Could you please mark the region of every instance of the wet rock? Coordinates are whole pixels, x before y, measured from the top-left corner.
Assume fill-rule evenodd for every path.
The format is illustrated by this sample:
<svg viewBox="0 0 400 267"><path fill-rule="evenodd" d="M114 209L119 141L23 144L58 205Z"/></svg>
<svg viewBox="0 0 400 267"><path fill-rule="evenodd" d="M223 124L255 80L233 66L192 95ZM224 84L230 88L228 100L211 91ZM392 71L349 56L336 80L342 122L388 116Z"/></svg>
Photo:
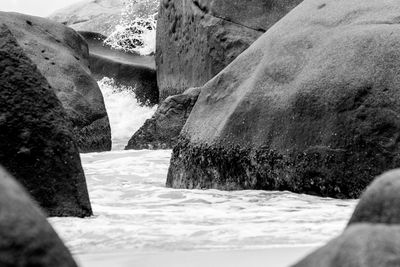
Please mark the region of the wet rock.
<svg viewBox="0 0 400 267"><path fill-rule="evenodd" d="M197 99L200 92L200 88L190 88L182 94L169 97L161 103L156 112L151 118L147 120L143 126L135 133L129 141L125 149L170 149L177 143L179 134L183 127Z"/></svg>
<svg viewBox="0 0 400 267"><path fill-rule="evenodd" d="M319 0L310 0L304 2L272 27L248 49L202 88L196 104L181 133L181 140L174 150L166 185L176 188L260 189L269 190L287 190L295 192L342 198L357 198L377 174L400 166L400 140L398 136L400 129L400 84L398 72L400 68L400 32L396 24L400 6L394 1L380 1L342 0L331 2Z"/></svg>
<svg viewBox="0 0 400 267"><path fill-rule="evenodd" d="M50 216L74 216L81 217L90 216L92 212L83 171L78 150L73 137L69 121L61 103L55 95L54 90L40 73L37 66L27 57L12 34L5 25L0 25L0 141L0 162L28 191Z"/></svg>
<svg viewBox="0 0 400 267"><path fill-rule="evenodd" d="M0 12L0 23L5 23L17 40L18 44L22 47L28 57L37 65L39 70L49 83L62 103L73 126L74 135L81 152L106 151L111 149L111 132L105 107L102 94L96 82L91 75L89 68L89 58L88 47L84 39L72 29L46 19L15 13ZM89 134L90 139L86 138Z"/></svg>
<svg viewBox="0 0 400 267"><path fill-rule="evenodd" d="M164 99L170 95L181 94L188 88L202 86L236 58L242 52L276 22L303 0L267 0L236 1L222 0L217 1L211 0L162 0L160 6L157 25L156 60L158 85L160 92L160 98Z"/></svg>
<svg viewBox="0 0 400 267"><path fill-rule="evenodd" d="M19 267L27 266L50 267L58 266L61 267L75 267L77 266L70 253L47 221L44 215L37 205L33 202L24 189L1 167L0 168L0 247L0 266Z"/></svg>

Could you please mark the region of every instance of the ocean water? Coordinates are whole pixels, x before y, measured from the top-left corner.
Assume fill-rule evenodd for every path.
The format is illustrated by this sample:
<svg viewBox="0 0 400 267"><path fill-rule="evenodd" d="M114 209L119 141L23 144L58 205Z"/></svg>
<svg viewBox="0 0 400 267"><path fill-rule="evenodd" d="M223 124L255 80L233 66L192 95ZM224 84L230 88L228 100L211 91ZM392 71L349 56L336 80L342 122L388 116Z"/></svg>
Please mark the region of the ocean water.
<svg viewBox="0 0 400 267"><path fill-rule="evenodd" d="M99 83L104 95L110 118L113 138L113 152L81 154L94 214L92 218L50 218L49 220L74 254L107 253L130 249L139 253L149 252L248 249L259 249L277 247L313 246L322 244L339 234L344 228L356 204L356 200L339 200L285 192L253 191L181 190L166 188L165 184L171 152L170 150L148 151L121 151L131 135L153 114L156 108L139 107L131 90L124 88L116 88L110 80L105 79Z"/></svg>

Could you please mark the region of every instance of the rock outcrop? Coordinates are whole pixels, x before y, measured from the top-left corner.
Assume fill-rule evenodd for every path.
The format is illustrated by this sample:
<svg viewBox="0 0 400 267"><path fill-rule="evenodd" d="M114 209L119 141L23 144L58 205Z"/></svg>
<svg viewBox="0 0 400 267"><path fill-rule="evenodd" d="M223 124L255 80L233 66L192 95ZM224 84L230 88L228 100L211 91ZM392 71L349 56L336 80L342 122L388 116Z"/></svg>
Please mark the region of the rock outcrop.
<svg viewBox="0 0 400 267"><path fill-rule="evenodd" d="M106 37L92 32L79 32L85 39L89 45L90 53L90 66L92 74L95 79L100 80L105 77L113 78L117 85L120 85L132 88L139 103L146 105L152 106L159 103L159 95L156 76L154 56L143 56L136 54L115 50L111 48L103 43Z"/></svg>
<svg viewBox="0 0 400 267"><path fill-rule="evenodd" d="M183 94L171 96L162 102L153 116L145 122L145 124L133 135L125 149L170 149L177 143L179 135L200 93L200 88L191 88L184 92Z"/></svg>
<svg viewBox="0 0 400 267"><path fill-rule="evenodd" d="M399 199L398 195L400 182L400 169L396 169L385 173L374 180L372 183L362 195L358 204L356 207L348 226L344 233L321 248L312 253L304 259L294 266L297 267L317 267L321 266L332 267L371 267L378 266L383 267L400 266L400 210L398 209Z"/></svg>
<svg viewBox="0 0 400 267"><path fill-rule="evenodd" d="M63 267L78 267L70 253L47 221L43 213L31 199L26 192L4 169L0 167L0 208L1 212L0 221L0 266L18 267L25 266L52 267L56 266Z"/></svg>
<svg viewBox="0 0 400 267"><path fill-rule="evenodd" d="M248 1L212 0L162 0L158 14L156 52L157 77L161 100L171 95L182 94L187 88L202 86L231 62L277 21L303 0L252 0Z"/></svg>
<svg viewBox="0 0 400 267"><path fill-rule="evenodd" d="M124 6L123 0L84 0L56 11L48 17L50 19L68 26L77 31L89 31L99 33L107 36L113 32L116 26L120 22L121 16Z"/></svg>
<svg viewBox="0 0 400 267"><path fill-rule="evenodd" d="M0 162L29 192L50 216L71 216L84 217L92 214L84 173L81 164L79 153L72 134L70 124L62 105L47 81L41 74L38 69L26 55L6 26L0 24L0 153Z"/></svg>
<svg viewBox="0 0 400 267"><path fill-rule="evenodd" d="M14 13L0 12L0 23L6 24L28 57L35 63L42 74L48 81L63 105L73 126L74 135L79 147L82 152L102 151L111 150L111 132L102 94L96 82L91 76L89 68L89 58L88 47L85 41L81 36L71 29L58 23L55 23L47 19Z"/></svg>
<svg viewBox="0 0 400 267"><path fill-rule="evenodd" d="M357 198L375 176L388 169L400 167L400 90L400 30L397 26L400 6L396 0L379 1L345 0L332 1L306 0L271 28L247 50L203 87L199 97L181 134L181 140L174 149L167 181L168 186L176 188L198 188L282 190L341 198Z"/></svg>

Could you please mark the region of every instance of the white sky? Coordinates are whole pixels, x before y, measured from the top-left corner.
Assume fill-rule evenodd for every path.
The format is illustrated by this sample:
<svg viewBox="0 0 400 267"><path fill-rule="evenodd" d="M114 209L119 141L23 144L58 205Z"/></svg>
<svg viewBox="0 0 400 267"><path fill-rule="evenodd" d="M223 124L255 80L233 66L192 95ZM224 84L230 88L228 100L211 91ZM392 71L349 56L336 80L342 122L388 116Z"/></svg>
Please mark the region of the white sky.
<svg viewBox="0 0 400 267"><path fill-rule="evenodd" d="M0 11L12 11L22 13L39 16L46 16L50 15L53 11L70 5L81 0L0 0Z"/></svg>

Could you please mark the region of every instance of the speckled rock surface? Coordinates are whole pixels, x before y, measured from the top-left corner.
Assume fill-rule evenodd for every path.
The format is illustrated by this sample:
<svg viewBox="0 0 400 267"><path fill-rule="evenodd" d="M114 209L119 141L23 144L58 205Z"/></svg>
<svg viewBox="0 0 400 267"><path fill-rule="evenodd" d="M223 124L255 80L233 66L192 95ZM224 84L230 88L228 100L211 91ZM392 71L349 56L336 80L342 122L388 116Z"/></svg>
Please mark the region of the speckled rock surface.
<svg viewBox="0 0 400 267"><path fill-rule="evenodd" d="M11 33L5 25L0 24L0 141L0 162L27 190L50 216L71 216L84 217L92 214L84 173L82 168L78 149L74 140L67 116L60 102L46 80L41 74L35 64L28 58Z"/></svg>
<svg viewBox="0 0 400 267"><path fill-rule="evenodd" d="M111 132L103 99L101 92L89 69L89 58L88 47L85 41L81 36L71 29L58 23L42 18L15 13L0 12L0 23L6 24L26 54L37 66L39 70L49 83L62 103L70 121L72 122L74 135L79 147L80 151L84 152L101 151L106 151L111 149Z"/></svg>
<svg viewBox="0 0 400 267"><path fill-rule="evenodd" d="M239 1L221 0L217 1L209 0L162 0L158 16L156 57L157 77L161 100L171 95L182 94L187 88L202 86L231 62L277 21L303 0L261 0Z"/></svg>
<svg viewBox="0 0 400 267"><path fill-rule="evenodd" d="M273 190L289 190L295 192L342 198L357 198L377 174L400 166L400 78L400 31L397 26L400 6L396 0L379 1L343 0L334 1L306 0L271 28L247 50L201 89L201 93L181 133L181 140L174 151L166 185L177 188L260 189Z"/></svg>

